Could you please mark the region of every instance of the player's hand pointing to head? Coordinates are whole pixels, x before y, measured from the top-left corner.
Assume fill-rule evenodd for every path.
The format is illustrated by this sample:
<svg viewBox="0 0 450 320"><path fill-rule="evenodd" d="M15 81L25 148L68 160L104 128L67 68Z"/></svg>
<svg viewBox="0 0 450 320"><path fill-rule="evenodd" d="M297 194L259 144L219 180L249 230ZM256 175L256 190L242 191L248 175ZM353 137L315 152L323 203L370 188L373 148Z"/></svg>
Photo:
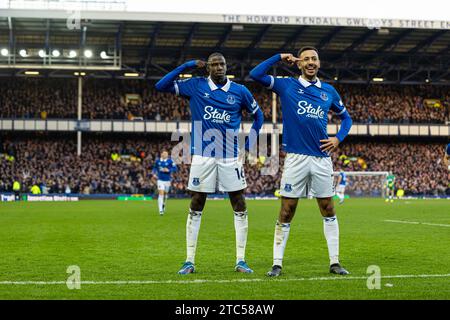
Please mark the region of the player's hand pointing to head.
<svg viewBox="0 0 450 320"><path fill-rule="evenodd" d="M198 68L202 68L206 66L206 62L202 60L196 60L196 65Z"/></svg>
<svg viewBox="0 0 450 320"><path fill-rule="evenodd" d="M329 153L335 150L339 144L341 142L335 137L331 137L328 139L323 139L319 141L323 144L320 147L322 151Z"/></svg>
<svg viewBox="0 0 450 320"><path fill-rule="evenodd" d="M299 58L295 57L293 54L289 53L282 53L281 55L280 53L281 59L282 61L290 66L293 66L298 60L299 62Z"/></svg>

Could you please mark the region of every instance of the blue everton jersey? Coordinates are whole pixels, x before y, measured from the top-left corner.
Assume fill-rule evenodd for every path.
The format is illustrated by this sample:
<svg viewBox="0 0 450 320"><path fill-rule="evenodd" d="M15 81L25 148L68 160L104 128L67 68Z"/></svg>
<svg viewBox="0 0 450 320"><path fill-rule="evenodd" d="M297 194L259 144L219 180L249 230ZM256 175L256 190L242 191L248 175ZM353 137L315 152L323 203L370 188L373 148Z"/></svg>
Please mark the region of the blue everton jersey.
<svg viewBox="0 0 450 320"><path fill-rule="evenodd" d="M175 172L176 170L176 166L172 159L168 158L164 159L157 159L154 165L153 172L158 175L158 180L165 181L170 181L171 179L171 173Z"/></svg>
<svg viewBox="0 0 450 320"><path fill-rule="evenodd" d="M341 176L341 180L339 184L345 186L346 186L346 174L344 172L340 172L339 175Z"/></svg>
<svg viewBox="0 0 450 320"><path fill-rule="evenodd" d="M346 110L337 91L329 84L323 83L318 80L314 83L311 83L301 77L297 78L275 78L271 76L271 83L269 88L275 92L280 96L283 122L283 148L286 152L321 157L328 157L329 155L320 149L322 139L328 139L327 131L328 117L328 112L331 110L339 115L344 113Z"/></svg>
<svg viewBox="0 0 450 320"><path fill-rule="evenodd" d="M230 158L238 157L238 135L240 127L243 109L252 114L259 110L259 106L249 91L245 86L235 83L227 79L226 84L219 88L210 78L198 77L185 80L178 80L174 82L175 94L189 98L192 118L192 135L191 140L192 154L197 155L202 155L207 157Z"/></svg>
<svg viewBox="0 0 450 320"><path fill-rule="evenodd" d="M449 143L446 148L446 154L449 155L450 155L450 143Z"/></svg>

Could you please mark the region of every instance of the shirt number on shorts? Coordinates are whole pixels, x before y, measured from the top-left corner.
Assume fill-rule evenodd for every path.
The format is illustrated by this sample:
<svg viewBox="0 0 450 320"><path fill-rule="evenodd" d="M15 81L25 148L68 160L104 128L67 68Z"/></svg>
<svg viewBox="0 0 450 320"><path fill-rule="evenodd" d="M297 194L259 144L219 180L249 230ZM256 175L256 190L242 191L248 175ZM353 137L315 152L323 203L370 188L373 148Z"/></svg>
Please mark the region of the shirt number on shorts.
<svg viewBox="0 0 450 320"><path fill-rule="evenodd" d="M243 166L239 172L239 168L235 168L236 173L238 178L238 180L240 180L244 178L243 171Z"/></svg>

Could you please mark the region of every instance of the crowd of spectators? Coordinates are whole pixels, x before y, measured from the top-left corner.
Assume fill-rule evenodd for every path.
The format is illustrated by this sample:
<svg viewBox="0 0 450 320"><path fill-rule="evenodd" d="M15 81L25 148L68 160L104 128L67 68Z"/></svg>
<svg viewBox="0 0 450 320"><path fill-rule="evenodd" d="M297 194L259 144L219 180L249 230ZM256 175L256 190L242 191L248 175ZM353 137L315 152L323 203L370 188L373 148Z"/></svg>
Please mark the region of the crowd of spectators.
<svg viewBox="0 0 450 320"><path fill-rule="evenodd" d="M18 178L25 192L34 184L43 186L51 193L75 193L92 194L97 193L154 194L156 187L156 180L152 173L153 164L160 151L164 149L171 150L177 144L165 136L109 137L103 134L98 135L84 136L81 157L76 156L76 135L60 136L42 134L38 136L0 136L0 191L11 191L13 181ZM443 146L437 143L422 143L350 142L344 144L332 155L335 171L392 171L396 177L396 189L403 189L407 195L442 194L448 193L448 183L447 168L442 164ZM246 161L245 174L248 184L246 194L271 195L279 188L284 156L281 152L280 157L251 158ZM384 177L349 177L348 191L354 195L380 196L382 192ZM179 164L172 183L172 194L186 195L189 172L189 164ZM268 164L279 162L279 167L273 167L272 173ZM267 169L269 174L263 175L261 169Z"/></svg>
<svg viewBox="0 0 450 320"><path fill-rule="evenodd" d="M337 85L336 87L355 122L360 123L442 123L449 120L450 96L450 91L448 87L442 86L420 85L420 86L366 85L357 85ZM427 105L426 99L435 99L440 101L437 104ZM332 115L332 122L338 122L338 117Z"/></svg>
<svg viewBox="0 0 450 320"><path fill-rule="evenodd" d="M444 123L449 120L450 91L448 86L416 85L385 85L337 84L336 88L340 94L355 123ZM139 80L123 80L87 78L84 82L82 118L87 119L120 119L137 120L144 119L161 121L172 120L190 120L190 112L187 100L171 94L157 92L154 88L154 82ZM35 78L12 78L0 78L0 118L77 118L77 79ZM262 109L266 121L272 121L272 95L270 91L250 81L247 85ZM329 118L332 122L339 123L339 118L330 112ZM277 121L281 120L280 104L277 99ZM428 106L425 99L436 99L437 103ZM244 119L249 120L248 114Z"/></svg>
<svg viewBox="0 0 450 320"><path fill-rule="evenodd" d="M338 152L333 154L333 160L335 171L343 170L346 171L383 171L392 172L396 178L395 185L396 189L402 189L408 194L416 195L421 194L445 194L449 192L449 177L447 168L443 164L444 145L435 143L409 143L411 142L391 143L362 142L360 143L345 143L340 147ZM360 194L369 192L374 195L383 192L380 188L384 182L384 177L350 177L349 182L348 190Z"/></svg>

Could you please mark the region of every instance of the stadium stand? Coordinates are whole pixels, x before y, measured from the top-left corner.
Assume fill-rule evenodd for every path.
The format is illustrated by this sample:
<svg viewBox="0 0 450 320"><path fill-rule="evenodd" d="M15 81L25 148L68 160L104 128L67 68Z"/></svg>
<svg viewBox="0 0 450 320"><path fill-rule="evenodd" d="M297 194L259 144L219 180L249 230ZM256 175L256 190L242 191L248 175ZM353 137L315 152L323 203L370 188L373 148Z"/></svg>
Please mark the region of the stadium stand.
<svg viewBox="0 0 450 320"><path fill-rule="evenodd" d="M418 85L404 86L394 85L380 85L342 84L337 87L355 123L444 123L449 120L450 96L448 87L444 86ZM154 82L139 80L119 80L97 79L93 78L86 81L83 94L83 119L126 119L130 120L145 119L162 121L173 120L190 120L190 114L187 101L173 95L157 92L154 88ZM37 118L41 119L58 118L76 118L76 81L72 79L42 79L16 78L0 78L0 118ZM271 121L272 117L271 106L271 92L252 83L246 83L252 92L263 110L266 121ZM330 113L331 122L339 123L338 118ZM278 110L278 122L283 115ZM427 104L428 99L432 99L434 104Z"/></svg>
<svg viewBox="0 0 450 320"><path fill-rule="evenodd" d="M167 135L114 136L102 134L85 136L81 158L76 157L76 141L72 135L65 136L42 133L36 136L30 134L17 136L3 134L0 155L0 192L12 191L12 177L19 177L25 192L34 184L45 185L49 193L65 193L68 186L72 193L92 194L103 193L151 194L155 192L155 181L150 174L155 159L158 155L158 150L165 148L171 149L175 144ZM447 172L441 162L441 144L435 143L381 142L354 141L345 143L333 155L334 170L357 171L393 171L397 178L396 187L404 189L406 195L440 195L449 194ZM248 162L245 169L248 183L247 194L271 195L279 185L281 176L280 170L274 175L262 176L260 169L262 164L257 161L251 164ZM363 195L380 196L382 185L374 180L359 178L351 181L346 191L353 195ZM172 183L172 194L185 195L189 170L189 165L181 164ZM282 154L280 166L285 155Z"/></svg>
<svg viewBox="0 0 450 320"><path fill-rule="evenodd" d="M392 171L396 174L398 187L404 188L407 194L442 194L448 191L448 176L439 162L450 117L449 62L449 31L423 28L374 28L333 25L282 25L161 21L136 21L125 13L117 21L106 17L83 21L89 28L81 32L81 40L66 25L66 15L46 19L29 12L30 17L14 17L13 23L6 18L0 21L0 29L6 43L15 44L7 56L0 55L0 63L4 67L0 74L0 119L77 119L78 80L83 83L82 100L82 119L154 120L158 122L191 120L187 100L175 96L154 91L154 83L170 70L188 59L204 59L214 51L223 52L227 58L229 74L249 88L262 108L266 122L272 122L272 93L249 80L248 73L257 63L279 52L296 52L301 46L310 45L318 47L323 64L319 75L323 81L330 82L336 87L356 124L397 124L393 134L390 128L368 130L344 143L333 157L335 168L353 171ZM42 133L37 130L56 130L57 124L52 127L15 126L12 122L3 121L0 136L0 191L10 191L13 178L17 174L24 180L22 185L26 192L33 183L44 183L48 192L103 193L153 193L155 188L150 171L158 149L171 146L167 137L154 132L146 135L95 134L82 131L91 129L77 125L74 130L80 130L81 155L77 157L77 138L69 126L57 133ZM247 194L272 194L279 185L280 173L261 177L258 165L247 164L246 171L249 180ZM367 179L350 179L347 190L356 195L380 193L380 184ZM181 165L173 184L172 193L186 194L187 165ZM61 49L60 58L43 59L38 55L37 47ZM280 64L272 70L275 76L295 76L299 71ZM411 141L402 142L401 124L430 124L422 128L406 129ZM391 140L371 142L371 134L387 137ZM93 57L87 58L82 56L82 47L92 49ZM79 53L75 61L67 55L71 47ZM205 70L189 70L189 76L203 75ZM28 69L38 70L38 76L25 76ZM27 48L29 55L23 56L15 48ZM330 123L339 123L339 118L329 114ZM281 123L282 113L277 107L277 121ZM127 78L125 72L133 72L135 78ZM424 137L431 137L429 142L423 143ZM110 58L101 58L100 51ZM381 82L375 82L375 77L382 78ZM22 130L36 131L24 134Z"/></svg>

